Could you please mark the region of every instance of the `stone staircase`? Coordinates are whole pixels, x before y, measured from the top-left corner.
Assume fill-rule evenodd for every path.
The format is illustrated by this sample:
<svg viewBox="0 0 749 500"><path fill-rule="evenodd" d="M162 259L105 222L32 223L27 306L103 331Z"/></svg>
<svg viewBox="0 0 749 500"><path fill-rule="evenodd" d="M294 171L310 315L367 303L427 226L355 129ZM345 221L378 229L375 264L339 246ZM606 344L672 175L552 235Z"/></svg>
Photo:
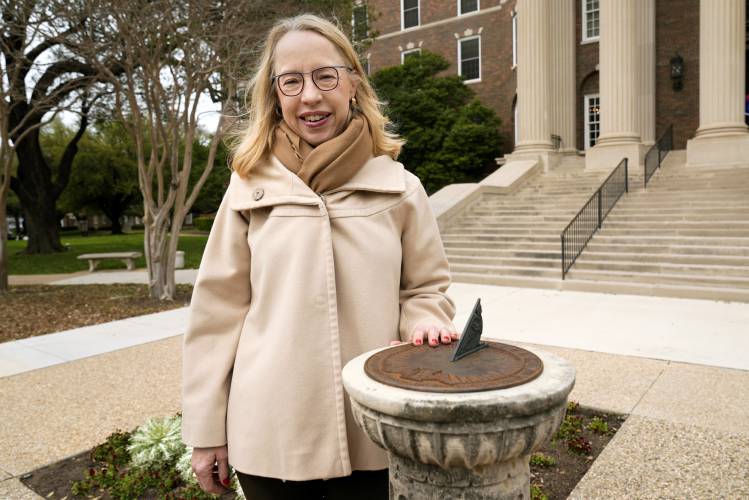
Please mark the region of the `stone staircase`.
<svg viewBox="0 0 749 500"><path fill-rule="evenodd" d="M453 220L442 235L455 281L544 288L742 301L749 302L749 169L697 169L685 167L685 151L674 151L668 155L664 164L651 180L646 190L642 188L642 177L630 175L630 192L620 200L563 281L560 267L560 232L608 174L584 172L581 159L571 158L551 173L538 175L513 195L485 195L465 213Z"/></svg>
<svg viewBox="0 0 749 500"><path fill-rule="evenodd" d="M560 247L560 233L606 177L608 172L585 172L583 158L567 158L559 167L548 173L540 173L527 181L513 194L485 194L467 210L452 220L442 234L454 281L547 288L558 288L561 280Z"/></svg>

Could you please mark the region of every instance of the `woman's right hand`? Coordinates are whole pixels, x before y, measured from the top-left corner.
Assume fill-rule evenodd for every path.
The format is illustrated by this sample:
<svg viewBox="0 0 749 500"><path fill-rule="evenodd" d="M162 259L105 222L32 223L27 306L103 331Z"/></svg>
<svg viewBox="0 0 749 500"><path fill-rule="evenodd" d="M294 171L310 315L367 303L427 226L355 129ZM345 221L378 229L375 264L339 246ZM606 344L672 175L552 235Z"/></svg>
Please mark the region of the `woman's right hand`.
<svg viewBox="0 0 749 500"><path fill-rule="evenodd" d="M228 447L226 445L218 447L194 448L192 454L192 469L201 488L205 492L219 495L227 491L227 487L230 483L229 476Z"/></svg>

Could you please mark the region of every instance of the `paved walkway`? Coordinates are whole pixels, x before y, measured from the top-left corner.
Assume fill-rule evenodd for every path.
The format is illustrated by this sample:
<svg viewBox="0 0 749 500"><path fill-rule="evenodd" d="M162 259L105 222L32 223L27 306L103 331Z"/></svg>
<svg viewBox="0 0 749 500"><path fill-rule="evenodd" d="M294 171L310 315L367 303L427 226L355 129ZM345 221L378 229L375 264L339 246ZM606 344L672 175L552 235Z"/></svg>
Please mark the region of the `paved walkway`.
<svg viewBox="0 0 749 500"><path fill-rule="evenodd" d="M461 328L477 297L482 299L487 336L554 352L571 361L577 368L577 383L571 397L584 405L632 415L572 494L572 498L749 498L749 355L749 304L552 291L476 285L454 284L450 291L457 304L456 326ZM131 429L153 415L166 415L179 411L180 343L186 320L186 308L8 343L0 344L0 422L0 498L35 498L17 481L17 476L95 445L115 429ZM105 275L108 282L136 278L137 272L111 272L78 276L63 280L68 283Z"/></svg>

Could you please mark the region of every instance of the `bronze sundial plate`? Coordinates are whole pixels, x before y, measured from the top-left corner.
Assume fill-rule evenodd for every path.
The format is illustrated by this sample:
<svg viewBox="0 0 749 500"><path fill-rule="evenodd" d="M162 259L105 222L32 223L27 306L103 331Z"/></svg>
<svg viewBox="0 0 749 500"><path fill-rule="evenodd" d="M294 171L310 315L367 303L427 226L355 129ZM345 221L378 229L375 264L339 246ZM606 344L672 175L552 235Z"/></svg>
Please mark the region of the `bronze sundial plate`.
<svg viewBox="0 0 749 500"><path fill-rule="evenodd" d="M370 378L387 385L417 391L450 393L484 391L508 388L530 382L539 376L543 370L543 363L536 355L525 349L497 342L485 341L488 347L455 362L450 362L458 343L434 347L405 344L378 352L367 360L364 367L366 373Z"/></svg>

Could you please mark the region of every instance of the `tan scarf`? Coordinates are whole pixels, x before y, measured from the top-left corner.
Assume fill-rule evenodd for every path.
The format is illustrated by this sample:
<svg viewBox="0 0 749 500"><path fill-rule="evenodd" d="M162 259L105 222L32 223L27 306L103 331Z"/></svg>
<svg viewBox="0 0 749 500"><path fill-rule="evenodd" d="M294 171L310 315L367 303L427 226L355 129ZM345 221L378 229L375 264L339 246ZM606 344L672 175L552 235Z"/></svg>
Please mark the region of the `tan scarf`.
<svg viewBox="0 0 749 500"><path fill-rule="evenodd" d="M272 153L291 171L301 178L315 193L323 193L340 186L352 178L373 154L373 143L367 122L359 115L355 115L344 130L337 136L321 144L314 148L301 138L283 121L276 127Z"/></svg>

